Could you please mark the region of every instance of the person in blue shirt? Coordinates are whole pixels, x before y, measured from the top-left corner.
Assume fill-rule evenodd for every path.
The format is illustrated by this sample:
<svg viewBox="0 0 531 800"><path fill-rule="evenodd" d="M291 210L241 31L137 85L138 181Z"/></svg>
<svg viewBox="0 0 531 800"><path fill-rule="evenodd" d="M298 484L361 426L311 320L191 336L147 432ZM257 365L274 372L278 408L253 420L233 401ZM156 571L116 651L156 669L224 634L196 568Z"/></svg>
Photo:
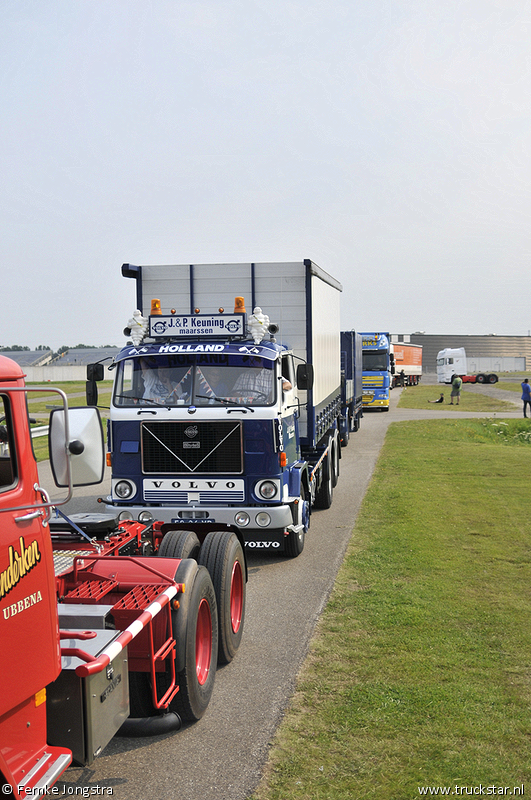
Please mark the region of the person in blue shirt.
<svg viewBox="0 0 531 800"><path fill-rule="evenodd" d="M525 378L521 385L522 389L522 393L521 398L523 402L523 417L527 418L527 407L529 404L530 414L531 417L531 386L529 383L529 379Z"/></svg>

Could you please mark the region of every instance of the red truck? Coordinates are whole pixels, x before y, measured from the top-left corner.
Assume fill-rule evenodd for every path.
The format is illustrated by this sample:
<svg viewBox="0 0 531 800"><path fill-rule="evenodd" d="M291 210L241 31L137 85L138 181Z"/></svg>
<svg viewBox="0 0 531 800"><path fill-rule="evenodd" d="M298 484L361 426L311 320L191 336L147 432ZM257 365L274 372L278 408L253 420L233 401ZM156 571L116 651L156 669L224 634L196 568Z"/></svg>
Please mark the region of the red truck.
<svg viewBox="0 0 531 800"><path fill-rule="evenodd" d="M67 488L61 501L52 501L40 484L31 437L26 393L38 390L26 387L20 366L0 355L0 639L2 650L0 669L0 781L3 795L19 798L45 793L72 762L89 765L118 731L130 735L147 735L180 728L181 719L196 721L205 713L213 690L217 662L229 663L239 647L243 630L247 573L243 544L237 531L221 525L192 533L173 523L120 521L106 515L77 514L68 519L57 507L71 498L73 486L96 484L103 479L104 452L101 422L97 408L68 408L66 395L57 389L63 405L50 414L49 446L52 471L57 486Z"/></svg>

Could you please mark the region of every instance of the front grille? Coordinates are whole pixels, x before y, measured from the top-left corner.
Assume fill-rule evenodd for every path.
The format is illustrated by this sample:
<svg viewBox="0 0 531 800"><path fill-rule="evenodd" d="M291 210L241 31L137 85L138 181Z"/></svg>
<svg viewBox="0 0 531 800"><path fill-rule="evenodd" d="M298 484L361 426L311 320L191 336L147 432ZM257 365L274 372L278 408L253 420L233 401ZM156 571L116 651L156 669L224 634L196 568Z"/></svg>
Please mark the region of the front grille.
<svg viewBox="0 0 531 800"><path fill-rule="evenodd" d="M242 430L240 422L169 422L147 421L142 423L142 461L144 474L173 474L177 475L202 474L241 474L243 470L242 459Z"/></svg>
<svg viewBox="0 0 531 800"><path fill-rule="evenodd" d="M198 500L199 504L218 503L228 503L243 502L245 498L243 490L211 492L197 492ZM146 490L144 493L144 498L145 502L187 504L189 501L189 495L188 491L170 491L162 492Z"/></svg>

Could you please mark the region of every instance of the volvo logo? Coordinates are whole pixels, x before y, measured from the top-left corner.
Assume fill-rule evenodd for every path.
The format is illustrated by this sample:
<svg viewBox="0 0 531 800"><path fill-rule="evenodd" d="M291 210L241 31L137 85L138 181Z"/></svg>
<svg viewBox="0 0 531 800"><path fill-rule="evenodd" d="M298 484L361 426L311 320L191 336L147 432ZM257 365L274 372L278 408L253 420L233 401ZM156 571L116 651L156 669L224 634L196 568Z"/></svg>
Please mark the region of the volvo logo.
<svg viewBox="0 0 531 800"><path fill-rule="evenodd" d="M187 437L191 439L198 435L198 429L196 425L192 425L188 427L187 427L184 432Z"/></svg>

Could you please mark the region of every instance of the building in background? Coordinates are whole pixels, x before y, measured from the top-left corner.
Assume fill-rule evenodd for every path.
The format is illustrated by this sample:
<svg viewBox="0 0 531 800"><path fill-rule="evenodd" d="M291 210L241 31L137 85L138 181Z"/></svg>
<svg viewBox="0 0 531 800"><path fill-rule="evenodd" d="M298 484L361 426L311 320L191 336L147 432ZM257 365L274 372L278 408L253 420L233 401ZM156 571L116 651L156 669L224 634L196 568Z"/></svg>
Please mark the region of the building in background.
<svg viewBox="0 0 531 800"><path fill-rule="evenodd" d="M410 334L392 334L391 341L423 345L423 373L436 373L436 365L437 353L445 348L465 347L470 370L475 359L486 357L499 359L499 365L493 365L492 371L501 373L509 369L504 363L503 359L510 359L511 368L520 371L531 371L531 336L521 336L430 334L417 332Z"/></svg>

